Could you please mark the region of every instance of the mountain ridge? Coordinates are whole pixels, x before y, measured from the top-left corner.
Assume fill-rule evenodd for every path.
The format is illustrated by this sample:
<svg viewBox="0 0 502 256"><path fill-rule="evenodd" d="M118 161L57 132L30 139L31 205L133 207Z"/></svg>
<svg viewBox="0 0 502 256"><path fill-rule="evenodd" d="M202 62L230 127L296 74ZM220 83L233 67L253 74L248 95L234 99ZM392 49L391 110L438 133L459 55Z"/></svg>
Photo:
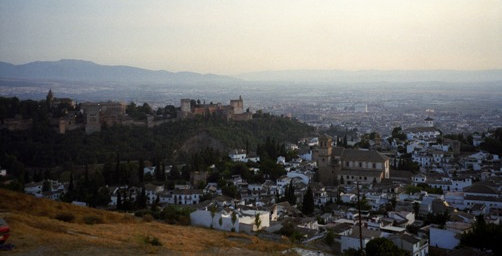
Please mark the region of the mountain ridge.
<svg viewBox="0 0 502 256"><path fill-rule="evenodd" d="M366 69L362 70L322 69L299 69L263 71L243 73L231 76L208 73L200 73L188 71L173 72L165 70L153 70L125 65L102 65L91 61L78 59L62 59L57 61L35 61L17 65L0 61L0 78L9 79L46 80L89 82L117 82L123 84L166 84L217 85L228 85L258 83L303 83L307 84L346 83L389 82L495 82L502 81L502 69L456 70L452 69L406 70L395 69L391 70Z"/></svg>
<svg viewBox="0 0 502 256"><path fill-rule="evenodd" d="M35 61L24 64L16 65L6 62L0 62L0 78L7 78L41 80L55 80L72 81L95 82L116 82L137 84L138 83L166 83L189 84L205 84L228 83L240 80L232 77L207 73L203 74L189 71L174 72L163 70L152 70L124 65L102 65L91 61L74 59L62 59L57 61Z"/></svg>

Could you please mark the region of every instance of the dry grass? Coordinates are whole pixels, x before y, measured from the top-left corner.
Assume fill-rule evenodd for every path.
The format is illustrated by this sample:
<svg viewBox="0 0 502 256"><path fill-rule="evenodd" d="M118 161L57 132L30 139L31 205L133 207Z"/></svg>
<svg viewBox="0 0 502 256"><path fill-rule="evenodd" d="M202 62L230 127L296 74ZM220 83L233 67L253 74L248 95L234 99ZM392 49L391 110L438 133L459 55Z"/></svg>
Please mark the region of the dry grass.
<svg viewBox="0 0 502 256"><path fill-rule="evenodd" d="M220 250L240 248L249 252L259 254L267 253L275 254L290 247L288 243L278 243L262 240L256 237L243 234L217 231L202 228L170 225L157 222L148 222L138 221L130 216L118 213L76 206L64 203L36 198L22 194L4 190L0 190L0 209L4 211L3 216L11 227L11 237L9 241L15 244L17 248L14 252L23 255L44 246L50 246L52 251L46 255L55 254L82 255L73 252L91 247L103 249L109 248L115 250L111 255L158 254L170 253L193 254L214 254L210 251L215 248ZM72 213L75 217L74 223L70 223L57 220L53 217L62 212ZM103 220L103 224L85 225L85 216L98 216ZM163 246L153 246L145 243L143 238L147 236L155 237L161 242ZM227 239L231 237L242 237L243 242L238 239Z"/></svg>
<svg viewBox="0 0 502 256"><path fill-rule="evenodd" d="M31 215L55 218L57 215L71 213L75 218L73 222L78 223L85 223L85 218L91 216L99 216L103 223L129 223L134 222L134 217L118 213L73 205L71 204L58 202L41 198L37 198L20 193L2 189L0 189L0 209L11 212L25 212Z"/></svg>

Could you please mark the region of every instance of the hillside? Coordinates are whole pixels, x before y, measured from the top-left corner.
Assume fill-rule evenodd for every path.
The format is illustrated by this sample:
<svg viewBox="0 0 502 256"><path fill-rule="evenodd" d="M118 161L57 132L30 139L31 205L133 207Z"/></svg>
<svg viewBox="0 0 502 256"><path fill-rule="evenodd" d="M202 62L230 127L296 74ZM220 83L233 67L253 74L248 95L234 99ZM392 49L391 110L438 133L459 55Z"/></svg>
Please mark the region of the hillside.
<svg viewBox="0 0 502 256"><path fill-rule="evenodd" d="M158 222L145 222L125 214L77 206L45 199L39 199L23 194L0 189L0 214L8 223L11 229L11 236L8 241L17 247L7 255L142 255L146 254L165 255L201 254L206 255L249 255L278 254L289 247L288 243L279 243L262 240L256 237L237 233L215 231L201 228L169 225ZM154 246L144 241L146 237L157 238L162 246ZM62 215L73 215L75 219L70 222L60 221ZM85 224L91 219L100 224Z"/></svg>
<svg viewBox="0 0 502 256"><path fill-rule="evenodd" d="M73 131L61 135L50 129L35 129L31 131L10 132L4 129L0 131L2 142L0 146L0 156L5 154L14 155L17 159L28 166L45 167L50 167L70 161L76 164L84 164L85 161L102 163L119 152L122 159L129 159L134 160L140 157L159 155L175 160L176 154L172 153L182 149L191 153L196 150L210 146L223 151L235 148L245 148L246 142L251 150L256 150L256 145L264 142L267 137L274 138L280 142L296 142L298 138L307 136L315 130L311 127L294 120L284 118L269 116L241 122L220 120L211 120L199 119L170 122L152 128L120 126L109 127L91 135L86 135L83 130Z"/></svg>

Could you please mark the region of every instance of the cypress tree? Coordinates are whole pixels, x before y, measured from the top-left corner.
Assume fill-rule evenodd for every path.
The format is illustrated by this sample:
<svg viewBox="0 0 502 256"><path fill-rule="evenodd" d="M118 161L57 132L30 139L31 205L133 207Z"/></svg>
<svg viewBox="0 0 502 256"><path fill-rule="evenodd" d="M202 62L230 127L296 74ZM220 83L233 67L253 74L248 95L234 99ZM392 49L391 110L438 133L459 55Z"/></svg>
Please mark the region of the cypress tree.
<svg viewBox="0 0 502 256"><path fill-rule="evenodd" d="M115 179L119 185L120 183L121 185L121 181L120 164L120 157L118 151L116 154L116 158L115 175Z"/></svg>
<svg viewBox="0 0 502 256"><path fill-rule="evenodd" d="M140 184L142 184L144 180L144 160L142 159L139 160L138 175L138 180Z"/></svg>
<svg viewBox="0 0 502 256"><path fill-rule="evenodd" d="M88 167L88 165L86 162L85 167L85 185L88 185L89 183Z"/></svg>
<svg viewBox="0 0 502 256"><path fill-rule="evenodd" d="M159 160L156 160L155 165L155 179L160 181L161 179L162 181L162 170L161 165Z"/></svg>
<svg viewBox="0 0 502 256"><path fill-rule="evenodd" d="M74 188L73 179L73 173L71 173L70 178L69 186L68 188L68 192L73 192Z"/></svg>
<svg viewBox="0 0 502 256"><path fill-rule="evenodd" d="M70 178L69 186L68 187L68 191L64 194L63 199L63 201L68 202L72 202L74 199L74 188L73 177L73 173L71 173Z"/></svg>
<svg viewBox="0 0 502 256"><path fill-rule="evenodd" d="M121 193L121 192L119 189L117 192L117 203L116 207L118 210L122 210L123 206L122 198Z"/></svg>
<svg viewBox="0 0 502 256"><path fill-rule="evenodd" d="M146 199L145 188L143 187L140 194L136 196L136 207L140 209L142 209L146 207Z"/></svg>
<svg viewBox="0 0 502 256"><path fill-rule="evenodd" d="M302 207L302 212L307 215L309 215L313 213L314 211L314 201L312 189L311 190L310 185L307 190L305 195L304 195Z"/></svg>
<svg viewBox="0 0 502 256"><path fill-rule="evenodd" d="M296 203L296 197L294 192L294 188L292 180L291 180L289 185L288 186L286 190L286 196L287 200L290 204L291 205L295 205Z"/></svg>
<svg viewBox="0 0 502 256"><path fill-rule="evenodd" d="M161 181L165 181L166 180L165 173L165 161L162 161L161 167L162 167L160 175L160 179Z"/></svg>

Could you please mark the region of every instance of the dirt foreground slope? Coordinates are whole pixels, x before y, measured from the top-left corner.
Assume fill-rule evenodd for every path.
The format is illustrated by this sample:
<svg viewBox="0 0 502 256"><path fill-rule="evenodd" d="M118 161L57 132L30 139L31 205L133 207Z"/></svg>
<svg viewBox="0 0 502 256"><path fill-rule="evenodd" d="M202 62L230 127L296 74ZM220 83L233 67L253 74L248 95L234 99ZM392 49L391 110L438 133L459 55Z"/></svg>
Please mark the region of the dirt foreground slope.
<svg viewBox="0 0 502 256"><path fill-rule="evenodd" d="M11 229L11 236L7 242L15 245L15 249L11 251L0 251L0 255L118 255L122 256L151 254L158 255L278 255L291 246L286 242L280 243L262 240L256 237L238 233L224 232L194 227L170 225L159 222L144 222L129 215L84 207L44 199L40 199L20 193L0 189L0 216L7 221ZM150 242L154 237L163 245L155 246ZM65 217L74 216L70 222L57 220ZM100 224L85 224L96 222Z"/></svg>

